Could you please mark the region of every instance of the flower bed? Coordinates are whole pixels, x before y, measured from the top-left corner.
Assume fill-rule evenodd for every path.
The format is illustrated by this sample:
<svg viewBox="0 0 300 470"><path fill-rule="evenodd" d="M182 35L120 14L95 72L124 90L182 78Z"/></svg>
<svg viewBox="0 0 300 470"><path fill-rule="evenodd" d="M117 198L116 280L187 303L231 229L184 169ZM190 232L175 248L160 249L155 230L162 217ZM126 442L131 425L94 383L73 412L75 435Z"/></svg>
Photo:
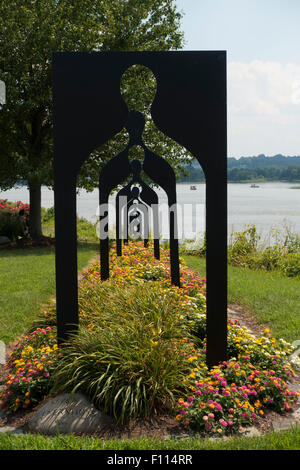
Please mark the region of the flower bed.
<svg viewBox="0 0 300 470"><path fill-rule="evenodd" d="M96 404L122 420L167 411L174 414L180 423L195 430L211 434L222 434L235 432L242 426L252 424L263 417L268 408L280 413L290 411L300 395L290 391L288 383L295 374L288 360L293 350L290 344L272 337L267 329L264 336L257 338L235 320L228 320L228 360L208 371L205 362L205 279L188 269L181 260L181 289L170 285L169 252L162 248L160 261L153 259L152 246L144 248L142 242L132 242L123 248L123 257L116 257L114 246L110 254L111 280L101 283L100 278L100 265L96 263L83 273L79 291L80 331L76 338L72 339L69 347L62 351L59 367L55 368L58 353L53 328L47 327L30 334L16 346L8 366L10 373L1 407L9 411L15 411L21 407L29 407L37 403L49 391L51 374L58 390L80 390L90 395ZM39 323L54 324L53 310L49 310Z"/></svg>
<svg viewBox="0 0 300 470"><path fill-rule="evenodd" d="M20 409L30 408L38 403L42 400L49 390L49 380L59 355L55 332L50 326L45 329L39 328L18 341L11 353L9 361L6 365L9 372L8 378L6 384L6 390L0 396L0 407L8 412L15 412Z"/></svg>

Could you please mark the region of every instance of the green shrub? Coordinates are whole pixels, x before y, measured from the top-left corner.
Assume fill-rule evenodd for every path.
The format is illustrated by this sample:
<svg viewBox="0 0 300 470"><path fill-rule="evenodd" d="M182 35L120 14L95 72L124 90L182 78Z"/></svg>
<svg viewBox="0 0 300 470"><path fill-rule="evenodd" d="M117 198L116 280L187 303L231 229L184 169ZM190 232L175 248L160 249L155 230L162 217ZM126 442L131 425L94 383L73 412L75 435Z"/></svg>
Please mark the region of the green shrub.
<svg viewBox="0 0 300 470"><path fill-rule="evenodd" d="M249 266L251 263L251 257L257 250L258 241L260 237L257 233L256 228L253 224L247 230L240 232L236 232L232 234L232 238L231 243L228 248L228 260L230 264L241 266Z"/></svg>
<svg viewBox="0 0 300 470"><path fill-rule="evenodd" d="M80 240L98 241L99 239L96 230L96 225L84 218L77 218L77 238Z"/></svg>
<svg viewBox="0 0 300 470"><path fill-rule="evenodd" d="M260 252L257 252L249 262L248 266L253 268L264 269L270 271L279 268L282 258L286 254L281 247L275 246L271 246Z"/></svg>
<svg viewBox="0 0 300 470"><path fill-rule="evenodd" d="M84 218L77 217L77 236L78 240L85 241L98 241L99 239L97 235L96 229L96 225ZM54 234L54 218L55 214L54 211L54 207L47 208L49 209L42 208L42 217L43 231L51 236L55 235Z"/></svg>
<svg viewBox="0 0 300 470"><path fill-rule="evenodd" d="M20 211L14 211L7 209L0 209L0 235L8 237L11 241L19 238L25 236L26 232L26 224L25 215L22 215L24 211L18 212Z"/></svg>
<svg viewBox="0 0 300 470"><path fill-rule="evenodd" d="M285 276L294 277L300 275L300 255L299 251L300 245L300 237L296 234L292 234L286 227L286 233L284 241L281 241L279 231L273 229L271 232L275 244L264 249L258 249L258 243L259 237L257 234L255 226L251 226L250 228L242 232L233 233L231 243L228 248L228 262L234 266L248 267L252 269L261 269L269 271L276 270L281 271Z"/></svg>
<svg viewBox="0 0 300 470"><path fill-rule="evenodd" d="M47 223L51 221L54 221L54 214L55 216L54 210L54 206L50 207L51 208L46 209L42 207L42 223Z"/></svg>
<svg viewBox="0 0 300 470"><path fill-rule="evenodd" d="M185 240L184 244L180 248L180 250L181 254L186 255L201 256L205 256L206 254L206 237L205 235L203 236L205 237L194 240Z"/></svg>
<svg viewBox="0 0 300 470"><path fill-rule="evenodd" d="M299 253L300 251L300 235L298 234L292 233L290 229L287 227L285 227L286 234L283 246L289 254L290 253Z"/></svg>
<svg viewBox="0 0 300 470"><path fill-rule="evenodd" d="M288 253L282 261L280 265L281 270L286 276L291 277L299 276L300 274L300 253Z"/></svg>

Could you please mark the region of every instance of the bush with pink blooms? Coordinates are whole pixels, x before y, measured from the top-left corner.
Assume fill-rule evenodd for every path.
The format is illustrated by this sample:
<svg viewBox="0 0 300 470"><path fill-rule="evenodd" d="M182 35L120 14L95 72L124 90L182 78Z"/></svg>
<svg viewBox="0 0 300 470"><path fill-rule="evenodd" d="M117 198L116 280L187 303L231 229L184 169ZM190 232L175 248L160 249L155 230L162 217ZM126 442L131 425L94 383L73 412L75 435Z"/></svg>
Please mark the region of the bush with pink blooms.
<svg viewBox="0 0 300 470"><path fill-rule="evenodd" d="M26 233L26 229L27 221L29 214L29 205L22 202L23 201L11 202L7 201L7 199L0 199L0 236L5 236L12 240L18 239L20 237L22 238Z"/></svg>
<svg viewBox="0 0 300 470"><path fill-rule="evenodd" d="M273 410L280 413L290 411L298 399L299 394L290 390L287 381L295 375L290 365L282 365L280 370L275 371L258 364L254 365L249 361L250 356L242 356L238 360L234 358L215 367L208 371L205 367L203 362L199 365L200 355L195 355L194 360L194 380L190 387L190 396L178 398L177 407L177 420L197 431L221 434L236 432L242 427L254 424L260 418L264 416L266 410Z"/></svg>

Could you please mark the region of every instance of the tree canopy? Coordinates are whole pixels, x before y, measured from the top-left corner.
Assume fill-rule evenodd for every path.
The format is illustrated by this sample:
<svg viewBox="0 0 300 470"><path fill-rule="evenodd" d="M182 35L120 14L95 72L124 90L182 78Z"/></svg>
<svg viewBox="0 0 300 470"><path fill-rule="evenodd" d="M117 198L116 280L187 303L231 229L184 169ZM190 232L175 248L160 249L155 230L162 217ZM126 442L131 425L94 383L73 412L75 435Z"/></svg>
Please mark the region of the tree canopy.
<svg viewBox="0 0 300 470"><path fill-rule="evenodd" d="M20 179L24 179L33 184L52 184L52 126L51 55L53 51L159 50L179 49L182 45L183 36L180 30L180 16L173 0L89 0L0 0L0 79L5 80L7 92L7 105L1 110L0 121L0 153L1 157L0 180L0 188L5 189L11 187ZM148 97L153 91L153 78L151 73L141 67L133 67L128 73L124 83L124 94L129 105L134 102L134 106L145 112L150 103ZM109 159L123 146L126 136L122 134L119 142L115 139L93 154L82 170L78 179L78 186L91 189L97 185L99 169L105 160ZM181 168L181 160L178 156L183 158L188 155L181 148L159 133L150 122L145 134L148 141L177 168Z"/></svg>

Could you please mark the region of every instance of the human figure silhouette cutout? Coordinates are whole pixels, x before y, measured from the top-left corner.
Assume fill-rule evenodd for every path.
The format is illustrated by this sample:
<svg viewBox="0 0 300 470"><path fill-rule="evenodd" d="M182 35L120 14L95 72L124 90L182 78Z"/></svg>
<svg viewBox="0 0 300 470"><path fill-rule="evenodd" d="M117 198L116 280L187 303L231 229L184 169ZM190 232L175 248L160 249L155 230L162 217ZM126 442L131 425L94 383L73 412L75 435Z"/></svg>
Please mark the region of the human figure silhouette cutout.
<svg viewBox="0 0 300 470"><path fill-rule="evenodd" d="M121 257L122 253L121 226L121 214L124 209L128 199L129 201L132 197L131 187L133 183L137 183L141 186L142 190L138 197L150 208L152 209L153 223L153 235L154 257L159 260L160 258L159 233L159 225L158 202L158 197L156 193L149 185L144 182L140 176L141 168L141 164L138 160L134 160L130 163L135 169L134 175L136 179L132 179L129 184L119 190L116 197L116 243L117 255ZM148 244L144 239L144 245L147 246ZM120 200L124 203L120 205ZM124 225L127 224L127 219Z"/></svg>
<svg viewBox="0 0 300 470"><path fill-rule="evenodd" d="M147 205L142 202L140 198L140 191L138 187L132 187L131 190L130 199L127 204L126 210L124 212L124 225L129 222L129 227L134 220L135 220L137 230L136 234L142 235L142 231L143 233L144 243L144 247L148 247L149 233L149 213ZM134 213L129 214L132 208L134 208ZM124 238L124 242L128 243L128 239ZM143 231L141 229L142 223L143 221ZM127 233L128 236L128 230Z"/></svg>
<svg viewBox="0 0 300 470"><path fill-rule="evenodd" d="M138 182L140 178L140 172L142 168L146 175L150 177L154 183L158 184L167 194L169 210L170 250L171 283L179 287L180 283L179 258L177 232L176 191L176 179L174 171L167 161L150 150L143 141L142 136L145 124L143 113L133 110L129 112L128 119L125 126L129 135L129 142L125 149L115 157L108 162L101 172L99 177L100 197L100 245L101 267L101 279L106 280L109 276L109 254L108 223L104 224L104 220L108 215L108 198L111 190L120 184L127 178L132 170L133 174L133 179ZM142 166L138 160L134 160L130 165L128 155L130 148L138 144L143 149L145 157Z"/></svg>

